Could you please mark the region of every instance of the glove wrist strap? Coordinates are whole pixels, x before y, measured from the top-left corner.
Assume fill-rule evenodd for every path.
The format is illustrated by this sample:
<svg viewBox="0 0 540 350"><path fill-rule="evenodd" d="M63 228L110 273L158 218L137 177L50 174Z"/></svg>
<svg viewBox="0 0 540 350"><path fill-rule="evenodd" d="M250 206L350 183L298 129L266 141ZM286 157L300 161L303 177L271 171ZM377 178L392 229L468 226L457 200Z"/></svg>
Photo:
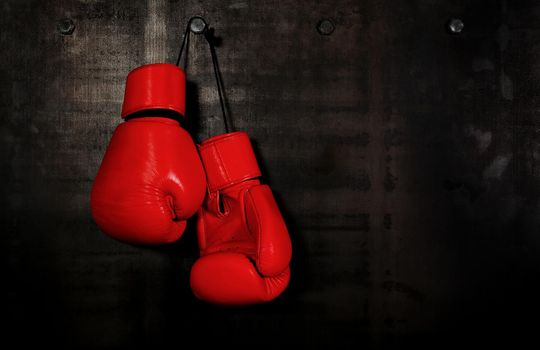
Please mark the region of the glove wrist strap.
<svg viewBox="0 0 540 350"><path fill-rule="evenodd" d="M207 175L208 188L211 192L223 189L241 182L262 176L250 141L246 132L234 132L213 137L203 142L200 146L199 152Z"/></svg>

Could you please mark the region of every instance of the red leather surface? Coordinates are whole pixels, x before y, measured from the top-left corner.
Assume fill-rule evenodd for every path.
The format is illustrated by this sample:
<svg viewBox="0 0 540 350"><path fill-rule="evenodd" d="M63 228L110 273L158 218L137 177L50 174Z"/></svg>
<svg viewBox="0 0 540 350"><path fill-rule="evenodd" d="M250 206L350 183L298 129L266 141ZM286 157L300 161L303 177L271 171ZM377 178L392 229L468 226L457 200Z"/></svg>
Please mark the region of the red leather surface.
<svg viewBox="0 0 540 350"><path fill-rule="evenodd" d="M175 120L159 117L145 117L129 120L119 125L113 135L95 180L91 195L91 206L93 217L101 230L115 239L134 244L158 244L176 241L182 234L185 227L185 220L194 214L200 206L206 193L206 184L204 171L198 153L190 136Z"/></svg>
<svg viewBox="0 0 540 350"><path fill-rule="evenodd" d="M257 178L260 174L247 133L238 132L220 136L206 141L200 147L201 158L209 180L209 185L221 190L210 190L198 214L197 227L201 258L195 263L191 273L191 287L196 296L211 303L237 305L265 302L275 298L285 290L290 278L289 266L292 250L287 228L269 187L261 184Z"/></svg>
<svg viewBox="0 0 540 350"><path fill-rule="evenodd" d="M261 277L259 273L249 259L244 254L228 253L221 253L202 256L192 268L192 288L194 293L199 299L219 304L228 305L244 305L262 303L273 300L285 290L290 280L290 272L288 267L278 275L271 277Z"/></svg>
<svg viewBox="0 0 540 350"><path fill-rule="evenodd" d="M185 72L177 66L170 64L161 63L144 65L133 70L128 75L126 84L124 100L122 108L121 116L125 117L140 111L152 109L164 109L176 112L184 116L185 114Z"/></svg>

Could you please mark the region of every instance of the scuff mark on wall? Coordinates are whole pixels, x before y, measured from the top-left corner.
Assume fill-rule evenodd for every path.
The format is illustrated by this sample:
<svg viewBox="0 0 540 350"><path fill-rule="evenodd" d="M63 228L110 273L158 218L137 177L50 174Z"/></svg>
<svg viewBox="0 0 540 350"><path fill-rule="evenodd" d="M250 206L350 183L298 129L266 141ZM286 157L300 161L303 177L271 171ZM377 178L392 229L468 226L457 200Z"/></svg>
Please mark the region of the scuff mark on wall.
<svg viewBox="0 0 540 350"><path fill-rule="evenodd" d="M509 100L513 100L514 92L513 86L513 82L512 81L508 75L507 76L503 70L501 73L500 80L500 84L501 94L504 99Z"/></svg>
<svg viewBox="0 0 540 350"><path fill-rule="evenodd" d="M465 128L465 134L470 137L473 137L476 141L479 153L483 153L490 146L492 139L492 131L484 131L472 125L467 125Z"/></svg>
<svg viewBox="0 0 540 350"><path fill-rule="evenodd" d="M508 155L498 155L488 167L484 170L483 175L484 179L500 179L502 175L506 169L512 157L513 156L506 154Z"/></svg>
<svg viewBox="0 0 540 350"><path fill-rule="evenodd" d="M148 14L145 25L144 37L145 63L157 63L164 62L167 57L166 42L167 44L166 36L167 36L164 18L167 18L166 9L166 3L162 0L148 0L147 4Z"/></svg>
<svg viewBox="0 0 540 350"><path fill-rule="evenodd" d="M230 5L229 6L230 9L243 9L248 8L248 3L246 2L236 2Z"/></svg>
<svg viewBox="0 0 540 350"><path fill-rule="evenodd" d="M495 67L494 63L490 60L486 58L477 58L473 60L472 65L472 69L474 72L487 71L491 71L495 69Z"/></svg>

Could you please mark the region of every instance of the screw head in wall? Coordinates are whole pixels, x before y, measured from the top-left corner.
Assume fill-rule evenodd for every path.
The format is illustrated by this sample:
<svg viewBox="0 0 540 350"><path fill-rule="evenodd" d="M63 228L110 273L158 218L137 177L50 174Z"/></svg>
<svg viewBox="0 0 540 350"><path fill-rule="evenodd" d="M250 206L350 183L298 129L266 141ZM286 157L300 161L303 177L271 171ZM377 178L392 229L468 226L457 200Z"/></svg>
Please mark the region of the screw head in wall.
<svg viewBox="0 0 540 350"><path fill-rule="evenodd" d="M331 19L322 19L318 22L317 27L317 31L322 35L329 35L333 33L335 29L335 25Z"/></svg>
<svg viewBox="0 0 540 350"><path fill-rule="evenodd" d="M462 32L464 28L464 24L462 20L457 18L452 18L448 21L447 26L447 27L450 33L454 34L458 34Z"/></svg>
<svg viewBox="0 0 540 350"><path fill-rule="evenodd" d="M57 22L57 29L61 35L70 35L74 32L75 26L75 25L72 19L68 18L63 18Z"/></svg>
<svg viewBox="0 0 540 350"><path fill-rule="evenodd" d="M193 16L189 21L189 27L191 31L195 34L201 34L206 30L207 26L207 24L203 17L197 16Z"/></svg>

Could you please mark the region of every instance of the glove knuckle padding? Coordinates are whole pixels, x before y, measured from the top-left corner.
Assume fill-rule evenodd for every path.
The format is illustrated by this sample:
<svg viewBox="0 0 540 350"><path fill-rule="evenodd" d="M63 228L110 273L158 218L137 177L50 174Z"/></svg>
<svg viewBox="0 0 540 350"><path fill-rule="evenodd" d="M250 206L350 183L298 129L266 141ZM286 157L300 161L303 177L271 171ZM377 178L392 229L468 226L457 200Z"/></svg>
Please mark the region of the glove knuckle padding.
<svg viewBox="0 0 540 350"><path fill-rule="evenodd" d="M267 185L261 185L252 187L247 193L245 197L246 221L250 231L256 237L257 245L257 258L256 262L259 272L266 276L272 276L279 275L289 264L291 256L291 244L287 228L271 191Z"/></svg>
<svg viewBox="0 0 540 350"><path fill-rule="evenodd" d="M95 181L91 198L92 212L97 224L106 233L120 240L145 243L164 243L174 241L180 237L185 227L184 220L193 215L204 198L205 190L205 179L203 170L194 145L187 133L177 125L158 121L144 119L127 121L120 125L114 133Z"/></svg>
<svg viewBox="0 0 540 350"><path fill-rule="evenodd" d="M290 277L290 273L288 268L279 275L275 277L267 278L260 276L252 263L245 255L234 253L217 253L202 257L193 265L190 281L191 287L195 295L201 299L216 303L238 305L259 303L268 301L273 299L284 291L288 284Z"/></svg>

